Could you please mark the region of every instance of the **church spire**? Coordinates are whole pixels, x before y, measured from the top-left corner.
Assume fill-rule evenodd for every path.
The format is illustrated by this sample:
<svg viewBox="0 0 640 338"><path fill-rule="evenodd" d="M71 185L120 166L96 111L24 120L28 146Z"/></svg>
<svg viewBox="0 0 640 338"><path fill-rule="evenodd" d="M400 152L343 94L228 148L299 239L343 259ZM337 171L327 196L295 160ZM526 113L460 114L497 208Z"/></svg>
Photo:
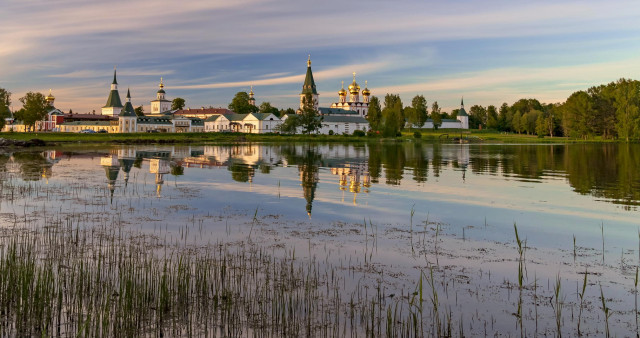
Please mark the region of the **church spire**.
<svg viewBox="0 0 640 338"><path fill-rule="evenodd" d="M310 54L307 63L307 70L304 83L303 86L302 93L300 94L309 94L318 95L316 87L311 68L311 63Z"/></svg>
<svg viewBox="0 0 640 338"><path fill-rule="evenodd" d="M128 87L126 99L127 102L131 102L130 90Z"/></svg>
<svg viewBox="0 0 640 338"><path fill-rule="evenodd" d="M463 96L461 99L461 108L464 108Z"/></svg>
<svg viewBox="0 0 640 338"><path fill-rule="evenodd" d="M118 86L117 79L116 68L114 65L114 73L113 80L111 86L111 90L117 90L117 84Z"/></svg>

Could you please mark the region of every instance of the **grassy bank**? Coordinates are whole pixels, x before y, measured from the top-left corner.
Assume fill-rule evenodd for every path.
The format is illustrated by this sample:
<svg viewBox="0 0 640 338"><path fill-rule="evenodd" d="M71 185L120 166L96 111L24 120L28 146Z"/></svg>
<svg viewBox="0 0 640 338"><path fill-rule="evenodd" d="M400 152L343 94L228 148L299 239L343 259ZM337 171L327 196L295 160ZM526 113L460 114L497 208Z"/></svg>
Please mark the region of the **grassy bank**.
<svg viewBox="0 0 640 338"><path fill-rule="evenodd" d="M35 138L40 139L48 143L122 143L133 144L164 143L193 143L216 142L335 142L341 143L348 142L359 142L407 140L429 142L457 143L461 138L463 142L476 143L573 143L596 142L616 142L612 140L606 140L598 137L587 140L577 139L572 139L565 137L548 137L540 138L534 135L506 133L488 130L443 130L421 129L405 129L400 137L394 138L387 138L367 136L360 137L349 135L299 135L265 134L219 133L158 133L104 134L52 133L0 133L0 138L19 140L30 140ZM419 139L414 136L415 131L422 135Z"/></svg>

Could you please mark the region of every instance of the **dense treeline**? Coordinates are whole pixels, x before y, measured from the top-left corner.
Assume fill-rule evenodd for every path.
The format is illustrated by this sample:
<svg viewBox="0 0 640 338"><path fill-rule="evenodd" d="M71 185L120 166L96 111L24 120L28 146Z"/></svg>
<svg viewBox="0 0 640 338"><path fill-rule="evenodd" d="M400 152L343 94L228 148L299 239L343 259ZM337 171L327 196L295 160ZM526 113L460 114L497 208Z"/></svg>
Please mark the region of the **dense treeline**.
<svg viewBox="0 0 640 338"><path fill-rule="evenodd" d="M588 139L597 136L607 139L619 138L628 141L632 139L640 139L640 80L621 79L605 85L595 86L583 91L574 92L564 103L546 104L532 98L523 98L512 104L503 103L499 108L493 105L486 106L474 105L468 109L470 129L488 129L523 134L543 136L567 136L573 138ZM422 127L429 117L434 123L434 128L437 129L443 119L455 119L460 109L454 109L450 113L442 112L437 102L433 102L429 113L426 98L420 95L413 98L411 106L404 107L398 94L386 94L383 106L377 97L372 97L368 117L372 129L380 132L387 136L393 136L403 129L406 122L418 128Z"/></svg>
<svg viewBox="0 0 640 338"><path fill-rule="evenodd" d="M474 105L469 110L469 118L470 128L486 128L503 131L543 136L567 136L573 138L587 139L597 136L607 139L619 138L627 141L640 138L640 82L636 80L621 79L605 85L595 86L583 91L578 91L572 94L563 104L544 104L535 99L521 99L510 106L506 103L502 104L499 109L492 105L485 107Z"/></svg>

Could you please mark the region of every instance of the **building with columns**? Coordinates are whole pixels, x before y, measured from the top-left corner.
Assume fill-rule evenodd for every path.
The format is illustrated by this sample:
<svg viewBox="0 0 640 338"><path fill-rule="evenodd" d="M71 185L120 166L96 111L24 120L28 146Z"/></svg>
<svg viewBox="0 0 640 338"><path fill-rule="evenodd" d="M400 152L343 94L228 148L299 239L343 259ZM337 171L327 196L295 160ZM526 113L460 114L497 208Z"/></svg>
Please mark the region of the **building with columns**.
<svg viewBox="0 0 640 338"><path fill-rule="evenodd" d="M171 102L165 98L165 94L163 81L162 77L159 86L160 89L157 92L157 96L156 100L151 101L151 114L159 114L171 110Z"/></svg>
<svg viewBox="0 0 640 338"><path fill-rule="evenodd" d="M114 74L113 81L111 85L111 90L106 103L102 108L102 114L108 116L117 117L120 113L123 107L119 94L118 89L118 85L116 77L116 69L114 69Z"/></svg>
<svg viewBox="0 0 640 338"><path fill-rule="evenodd" d="M358 116L365 117L368 115L370 91L367 87L367 81L365 81L365 87L362 91L362 100L360 100L360 87L356 81L356 74L354 71L353 76L353 81L348 88L349 99L347 102L347 92L344 88L344 82L342 82L342 88L338 91L339 101L331 105L331 108L335 108L357 112Z"/></svg>

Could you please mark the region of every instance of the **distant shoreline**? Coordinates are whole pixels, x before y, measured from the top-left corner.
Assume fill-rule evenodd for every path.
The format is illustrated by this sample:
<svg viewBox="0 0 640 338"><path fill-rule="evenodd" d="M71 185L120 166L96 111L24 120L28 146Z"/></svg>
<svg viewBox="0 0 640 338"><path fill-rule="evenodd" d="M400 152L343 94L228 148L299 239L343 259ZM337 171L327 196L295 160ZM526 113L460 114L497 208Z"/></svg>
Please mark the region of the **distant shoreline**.
<svg viewBox="0 0 640 338"><path fill-rule="evenodd" d="M565 137L548 137L540 138L534 135L517 134L483 130L437 130L405 129L400 137L392 138L386 138L375 136L333 135L307 135L220 133L163 133L103 134L53 133L44 132L18 133L5 132L0 134L1 139L12 140L12 142L0 143L0 147L14 146L23 147L58 144L66 144L79 143L84 144L97 143L120 144L178 144L183 143L228 142L232 143L243 142L362 142L395 142L402 141L455 144L462 143L476 144L493 143L513 144L518 143L544 144L557 143L624 143L624 140L603 139L599 137L585 140ZM421 133L419 139L414 136L415 132ZM44 142L25 142L31 140L40 140Z"/></svg>

